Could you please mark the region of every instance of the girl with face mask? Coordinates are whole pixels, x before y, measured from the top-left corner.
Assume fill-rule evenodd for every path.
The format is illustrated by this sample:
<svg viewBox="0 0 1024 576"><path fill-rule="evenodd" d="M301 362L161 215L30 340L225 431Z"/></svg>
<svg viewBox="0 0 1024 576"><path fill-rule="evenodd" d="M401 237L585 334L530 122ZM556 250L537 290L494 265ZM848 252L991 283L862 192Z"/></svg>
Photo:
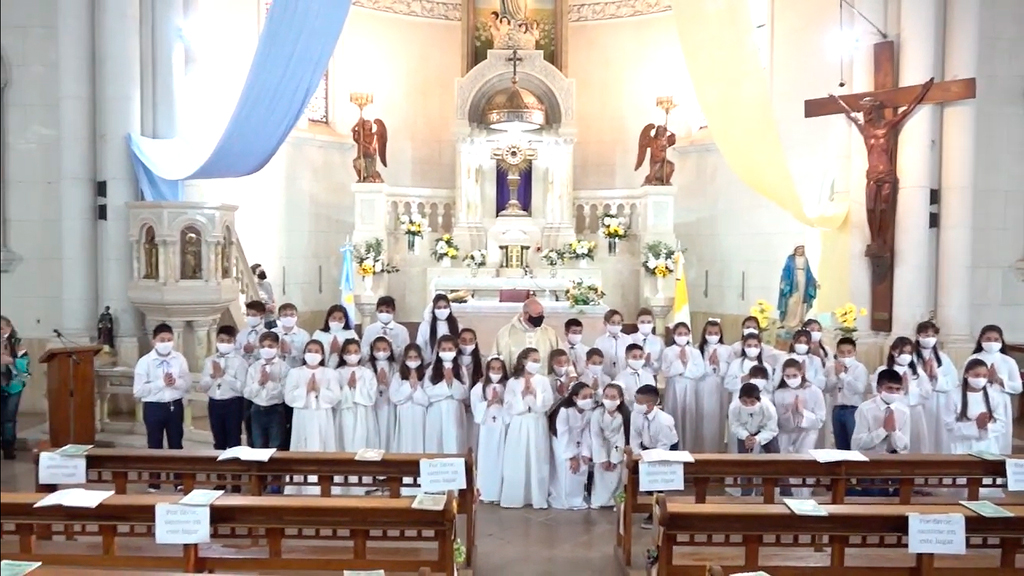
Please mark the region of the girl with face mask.
<svg viewBox="0 0 1024 576"><path fill-rule="evenodd" d="M995 390L996 385L990 383L988 377L989 366L979 357L967 362L959 390L944 396L943 417L944 423L950 442L950 452L954 454L964 454L972 452L1000 453L1000 442L1001 436L1008 433L1010 422L1005 421L999 416L1008 409L1004 405L1009 397Z"/></svg>
<svg viewBox="0 0 1024 576"><path fill-rule="evenodd" d="M422 351L417 344L410 344L405 348L397 373L393 378L389 391L390 399L395 406L396 416L396 424L390 449L393 452L412 454L420 454L425 452L424 436L426 424L426 412L430 401L424 389L426 378L426 370ZM402 494L410 492L407 488Z"/></svg>
<svg viewBox="0 0 1024 576"><path fill-rule="evenodd" d="M890 347L886 364L878 368L872 376L871 383L873 387L877 384L878 375L882 370L890 369L900 374L903 381L903 396L900 401L905 402L910 414L910 453L934 453L933 440L935 433L925 416L924 404L928 402L932 394L933 385L930 379L915 362L913 354L914 348L913 343L908 337L897 337Z"/></svg>
<svg viewBox="0 0 1024 576"><path fill-rule="evenodd" d="M773 391L779 387L782 377L781 365L789 359L795 359L802 365L805 378L813 385L823 391L827 385L823 361L818 356L811 354L812 339L809 331L801 329L794 332L788 353L781 355L775 365L774 378L772 382Z"/></svg>
<svg viewBox="0 0 1024 576"><path fill-rule="evenodd" d="M778 417L778 436L780 452L784 454L805 454L815 447L819 433L826 419L826 405L822 391L807 380L801 362L793 357L784 361L780 368L781 378L779 386L774 393L773 398ZM793 493L796 497L809 498L811 494L811 488L794 488ZM800 484L800 479L792 479L794 484ZM783 496L788 491L783 487Z"/></svg>
<svg viewBox="0 0 1024 576"><path fill-rule="evenodd" d="M1016 401L1016 396L1022 393L1022 380L1020 374L1020 369L1016 361L1008 355L1002 329L996 325L987 325L981 329L973 354L968 360L977 358L983 360L989 366L988 379L989 383L994 385L991 389L994 395L1002 395L1006 396L1007 403L997 402L1005 412L995 416L1006 423L1012 422L1012 403ZM1009 455L1012 451L1012 434L1003 434L999 439L1000 453Z"/></svg>
<svg viewBox="0 0 1024 576"><path fill-rule="evenodd" d="M458 378L469 390L476 383L481 382L485 377L484 359L479 349L477 334L472 328L462 328L458 335L459 350L456 358L459 371ZM478 427L472 412L471 398L468 394L464 404L466 428L467 445L477 452Z"/></svg>
<svg viewBox="0 0 1024 576"><path fill-rule="evenodd" d="M730 363L724 381L725 388L730 394L729 404L733 403L737 397L740 387L751 380L750 371L753 366L763 366L767 375L767 382L760 386L763 395L770 401L773 388L771 384L774 372L771 366L764 359L764 347L758 334L747 334L743 338L739 356L735 357Z"/></svg>
<svg viewBox="0 0 1024 576"><path fill-rule="evenodd" d="M529 504L536 509L546 509L547 505L550 471L550 439L546 414L552 403L550 381L540 373L542 369L540 353L534 348L524 348L518 355L505 391L504 401L509 420L509 425L503 461L503 475L500 505L505 508L520 508Z"/></svg>
<svg viewBox="0 0 1024 576"><path fill-rule="evenodd" d="M600 403L592 412L589 427L590 441L594 470L594 475L591 498L591 509L606 508L615 506L615 495L622 490L623 480L622 468L624 459L624 448L628 442L630 411L623 401L624 397L622 386L618 383L613 382L606 385Z"/></svg>
<svg viewBox="0 0 1024 576"><path fill-rule="evenodd" d="M335 304L329 307L325 315L323 326L312 334L312 339L319 341L323 345L325 352L325 366L332 369L338 368L341 364L341 347L346 340L359 338L354 330L354 324L344 306Z"/></svg>
<svg viewBox="0 0 1024 576"><path fill-rule="evenodd" d="M464 403L468 401L469 390L466 384L460 380L461 373L456 365L458 343L454 336L446 335L439 338L436 343L437 356L431 366L429 375L424 387L430 402L427 410L425 448L428 453L463 454L466 449L466 431Z"/></svg>
<svg viewBox="0 0 1024 576"><path fill-rule="evenodd" d="M498 356L491 356L486 363L486 370L484 378L475 384L470 394L473 411L473 417L478 427L477 452L477 485L480 491L480 499L487 503L497 503L501 495L502 472L508 415L504 408L504 397L508 374L504 361Z"/></svg>
<svg viewBox="0 0 1024 576"><path fill-rule="evenodd" d="M933 449L937 453L950 453L950 441L948 437L942 413L947 401L947 394L958 389L960 382L960 378L952 361L938 346L939 327L933 321L925 321L918 324L916 328L913 354L915 362L933 383L933 392L930 398L924 403L925 419L931 433Z"/></svg>
<svg viewBox="0 0 1024 576"><path fill-rule="evenodd" d="M664 390L664 409L674 420L680 446L682 450L692 451L696 449L698 439L703 437L705 420L704 416L698 412L697 391L697 381L703 377L705 372L704 358L692 344L692 338L689 324L680 321L672 327L673 344L666 348L660 361L663 376L667 379Z"/></svg>
<svg viewBox="0 0 1024 576"><path fill-rule="evenodd" d="M285 402L293 409L290 451L333 452L338 450L334 413L334 407L341 399L342 394L337 372L324 366L325 349L318 340L311 340L304 346L304 366L288 371L284 394ZM285 488L285 494L319 495L320 491L316 476L307 476L306 481L311 484L306 486L290 484Z"/></svg>
<svg viewBox="0 0 1024 576"><path fill-rule="evenodd" d="M417 331L416 342L424 352L429 364L436 355L436 343L441 336L448 335L457 336L460 332L460 325L452 312L450 300L446 294L436 294L433 298L430 307L426 310L423 322L421 322Z"/></svg>
<svg viewBox="0 0 1024 576"><path fill-rule="evenodd" d="M567 396L557 403L548 415L548 425L551 435L551 447L553 458L549 503L552 508L567 510L582 510L588 507L585 498L585 490L589 467L591 461L590 426L591 412L595 406L594 394L592 389L584 383L576 383L570 389Z"/></svg>
<svg viewBox="0 0 1024 576"><path fill-rule="evenodd" d="M377 380L373 371L361 364L361 346L358 339L352 338L343 342L341 352L341 365L337 371L342 393L341 400L335 406L335 416L337 432L337 445L341 451L356 453L363 448L379 448L380 435L375 410L375 404L377 397ZM360 487L349 487L341 489L343 494L360 495L365 494L365 489ZM371 478L364 478L363 483L369 483Z"/></svg>
<svg viewBox="0 0 1024 576"><path fill-rule="evenodd" d="M369 351L370 355L366 365L374 375L376 383L376 396L374 408L378 426L379 439L378 447L384 450L390 450L391 440L395 425L395 406L390 400L389 388L398 368L391 340L384 336L378 336L372 340Z"/></svg>
<svg viewBox="0 0 1024 576"><path fill-rule="evenodd" d="M753 316L748 316L743 320L742 325L740 339L731 346L732 358L742 357L744 353L744 339L749 336L761 336L761 330L759 320ZM768 344L762 344L761 354L763 359L773 366L777 365L776 356L781 353Z"/></svg>
<svg viewBox="0 0 1024 576"><path fill-rule="evenodd" d="M562 349L553 349L548 357L548 374L553 387L552 389L553 401L557 403L563 399L568 393L570 387L578 379L572 367L571 361L568 352Z"/></svg>
<svg viewBox="0 0 1024 576"><path fill-rule="evenodd" d="M725 445L722 440L725 434L727 425L727 413L729 397L724 387L725 376L732 359L732 348L724 342L724 335L720 321L712 318L705 322L697 349L704 361L705 369L703 376L696 382L696 413L701 415L700 431L694 441L691 451L697 453L721 453Z"/></svg>
<svg viewBox="0 0 1024 576"><path fill-rule="evenodd" d="M637 333L632 335L633 342L639 344L643 347L647 361L646 367L654 374L658 374L661 369L661 360L665 347L665 342L663 337L654 333L655 325L653 312L648 308L642 308L638 311L637 318Z"/></svg>

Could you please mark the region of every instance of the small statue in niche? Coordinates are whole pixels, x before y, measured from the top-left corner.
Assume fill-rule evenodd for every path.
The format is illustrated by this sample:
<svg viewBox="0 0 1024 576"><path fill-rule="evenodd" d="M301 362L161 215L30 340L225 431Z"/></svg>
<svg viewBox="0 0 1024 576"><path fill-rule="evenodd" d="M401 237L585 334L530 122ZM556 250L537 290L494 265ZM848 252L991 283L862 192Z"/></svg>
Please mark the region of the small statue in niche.
<svg viewBox="0 0 1024 576"><path fill-rule="evenodd" d="M150 280L157 280L159 273L159 247L155 237L155 230L151 227L147 227L144 234L143 250L144 262L144 272L142 278Z"/></svg>
<svg viewBox="0 0 1024 576"><path fill-rule="evenodd" d="M232 242L230 229L225 229L224 240L220 255L220 262L222 278L224 279L228 279L232 277L231 266L231 260Z"/></svg>
<svg viewBox="0 0 1024 576"><path fill-rule="evenodd" d="M384 181L376 166L378 156L382 166L387 167L386 153L387 143L387 130L383 121L379 118L373 121L361 117L352 128L352 135L357 147L357 155L353 162L353 166L356 173L358 183L383 183Z"/></svg>
<svg viewBox="0 0 1024 576"><path fill-rule="evenodd" d="M202 280L202 240L200 232L191 226L183 230L181 234L181 280Z"/></svg>
<svg viewBox="0 0 1024 576"><path fill-rule="evenodd" d="M667 129L666 125L660 125L656 127L654 123L650 123L642 129L639 139L635 171L640 169L644 162L648 149L650 150L649 172L643 182L643 186L650 186L671 185L671 181L674 171L674 163L667 159L667 150L676 144L676 135Z"/></svg>
<svg viewBox="0 0 1024 576"><path fill-rule="evenodd" d="M114 325L112 315L110 311L110 306L105 306L103 311L99 316L97 324L97 343L101 345L106 349L113 349L115 346Z"/></svg>

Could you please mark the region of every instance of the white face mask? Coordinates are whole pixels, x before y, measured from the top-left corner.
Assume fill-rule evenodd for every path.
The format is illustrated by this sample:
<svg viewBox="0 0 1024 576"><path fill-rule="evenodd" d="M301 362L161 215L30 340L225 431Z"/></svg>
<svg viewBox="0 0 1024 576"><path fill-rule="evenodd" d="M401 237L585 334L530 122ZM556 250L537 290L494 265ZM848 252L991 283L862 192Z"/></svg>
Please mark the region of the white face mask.
<svg viewBox="0 0 1024 576"><path fill-rule="evenodd" d="M498 382L501 378L503 374L497 373L488 373L488 376L491 382L494 383Z"/></svg>
<svg viewBox="0 0 1024 576"><path fill-rule="evenodd" d="M639 371L644 365L645 361L641 359L627 359L627 363L630 368L635 371Z"/></svg>
<svg viewBox="0 0 1024 576"><path fill-rule="evenodd" d="M157 353L162 356L165 356L171 353L174 344L172 340L171 342L160 342L155 344L154 347Z"/></svg>
<svg viewBox="0 0 1024 576"><path fill-rule="evenodd" d="M341 322L330 321L328 325L329 325L329 331L332 333L339 333L345 331L345 323Z"/></svg>
<svg viewBox="0 0 1024 576"><path fill-rule="evenodd" d="M652 323L643 323L637 324L638 332L644 336L648 336L652 333L654 326Z"/></svg>
<svg viewBox="0 0 1024 576"><path fill-rule="evenodd" d="M412 370L414 370L420 367L422 363L420 360L406 360L405 365Z"/></svg>
<svg viewBox="0 0 1024 576"><path fill-rule="evenodd" d="M844 366L849 367L853 366L856 360L854 357L842 357L844 358L839 358L839 360Z"/></svg>
<svg viewBox="0 0 1024 576"><path fill-rule="evenodd" d="M564 366L553 366L554 373L558 376L560 377L565 375L568 369Z"/></svg>
<svg viewBox="0 0 1024 576"><path fill-rule="evenodd" d="M646 414L647 410L647 406L645 404L641 404L637 403L632 407L632 412L637 415L642 415Z"/></svg>
<svg viewBox="0 0 1024 576"><path fill-rule="evenodd" d="M1002 342L982 342L981 345L984 352L991 354L999 353L1002 348Z"/></svg>
<svg viewBox="0 0 1024 576"><path fill-rule="evenodd" d="M525 371L531 374L536 374L540 372L541 366L541 362L528 361L525 365Z"/></svg>
<svg viewBox="0 0 1024 576"><path fill-rule="evenodd" d="M312 366L316 366L320 364L323 358L323 357L320 353L310 352L306 352L304 355L304 360L306 364Z"/></svg>
<svg viewBox="0 0 1024 576"><path fill-rule="evenodd" d="M603 365L588 365L587 368L590 373L594 376L599 376L603 371Z"/></svg>
<svg viewBox="0 0 1024 576"><path fill-rule="evenodd" d="M806 355L809 349L809 345L800 343L801 344L794 344L793 349L794 347L794 352L798 355Z"/></svg>
<svg viewBox="0 0 1024 576"><path fill-rule="evenodd" d="M385 361L389 359L390 353L386 351L373 351L373 357L377 360L381 361Z"/></svg>
<svg viewBox="0 0 1024 576"><path fill-rule="evenodd" d="M821 340L822 336L822 332L820 332L812 331L811 333L810 331L811 341L813 343L819 343Z"/></svg>
<svg viewBox="0 0 1024 576"><path fill-rule="evenodd" d="M246 316L246 323L250 328L254 328L258 326L263 323L263 318L258 316Z"/></svg>
<svg viewBox="0 0 1024 576"><path fill-rule="evenodd" d="M438 351L438 356L441 360L445 362L449 362L453 361L456 355L456 351Z"/></svg>
<svg viewBox="0 0 1024 576"><path fill-rule="evenodd" d="M758 388L758 389L763 391L765 387L767 384L767 380L758 378L759 379L753 379L749 380L749 382L755 384Z"/></svg>
<svg viewBox="0 0 1024 576"><path fill-rule="evenodd" d="M451 312L450 308L441 308L439 309L434 309L434 313L435 317L439 320L445 320L449 317Z"/></svg>
<svg viewBox="0 0 1024 576"><path fill-rule="evenodd" d="M919 337L918 341L919 345L922 349L932 349L937 342L937 337Z"/></svg>
<svg viewBox="0 0 1024 576"><path fill-rule="evenodd" d="M566 337L568 343L573 346L578 345L582 340L582 334L578 334L570 333Z"/></svg>
<svg viewBox="0 0 1024 576"><path fill-rule="evenodd" d="M903 397L902 394L897 394L886 392L882 392L879 396L886 405L891 405L899 401Z"/></svg>
<svg viewBox="0 0 1024 576"><path fill-rule="evenodd" d="M971 377L967 379L969 387L975 390L979 390L984 389L987 384L988 379L984 377L976 378L978 377Z"/></svg>
<svg viewBox="0 0 1024 576"><path fill-rule="evenodd" d="M463 355L469 355L478 348L475 344L472 345L459 345L460 350Z"/></svg>
<svg viewBox="0 0 1024 576"><path fill-rule="evenodd" d="M270 360L274 358L278 355L278 349L274 348L264 347L260 347L260 356L265 360Z"/></svg>
<svg viewBox="0 0 1024 576"><path fill-rule="evenodd" d="M756 413L759 409L759 405L755 404L754 406L749 406L740 404L740 412L748 415L752 415Z"/></svg>
<svg viewBox="0 0 1024 576"><path fill-rule="evenodd" d="M706 335L705 339L708 344L717 345L720 341L720 335Z"/></svg>
<svg viewBox="0 0 1024 576"><path fill-rule="evenodd" d="M802 377L796 376L798 377L784 377L785 382L789 387L794 388L799 387L803 381Z"/></svg>
<svg viewBox="0 0 1024 576"><path fill-rule="evenodd" d="M606 409L606 410L611 411L616 410L620 403L620 401L616 399L602 399L602 403Z"/></svg>
<svg viewBox="0 0 1024 576"><path fill-rule="evenodd" d="M761 351L760 347L745 347L744 350L745 355L749 358L756 358Z"/></svg>
<svg viewBox="0 0 1024 576"><path fill-rule="evenodd" d="M279 318L279 323L285 328L292 328L296 326L297 322L297 317L293 316L283 316Z"/></svg>
<svg viewBox="0 0 1024 576"><path fill-rule="evenodd" d="M621 331L622 327L619 325L608 325L607 327L607 331L610 335L614 336L618 335Z"/></svg>
<svg viewBox="0 0 1024 576"><path fill-rule="evenodd" d="M742 333L743 336L751 335L755 335L759 333L759 330L756 328L751 328L747 327L749 328L743 328Z"/></svg>
<svg viewBox="0 0 1024 576"><path fill-rule="evenodd" d="M577 407L583 410L591 410L594 406L594 398L586 398L588 399L578 400L576 402Z"/></svg>
<svg viewBox="0 0 1024 576"><path fill-rule="evenodd" d="M469 366L473 361L473 357L468 355L460 355L459 357L459 361L461 365L465 366Z"/></svg>
<svg viewBox="0 0 1024 576"><path fill-rule="evenodd" d="M683 347L688 345L690 341L690 335L682 336L678 335L674 337L674 341L677 346Z"/></svg>
<svg viewBox="0 0 1024 576"><path fill-rule="evenodd" d="M218 353L222 355L227 355L234 351L235 347L233 344L224 343L218 342L216 346Z"/></svg>
<svg viewBox="0 0 1024 576"><path fill-rule="evenodd" d="M378 321L385 325L390 324L393 320L393 314L385 312L378 312L377 317Z"/></svg>
<svg viewBox="0 0 1024 576"><path fill-rule="evenodd" d="M361 358L361 354L347 354L343 355L343 359L346 365L353 366L357 365Z"/></svg>
<svg viewBox="0 0 1024 576"><path fill-rule="evenodd" d="M912 360L912 354L899 354L894 358L895 364L902 366L908 366Z"/></svg>

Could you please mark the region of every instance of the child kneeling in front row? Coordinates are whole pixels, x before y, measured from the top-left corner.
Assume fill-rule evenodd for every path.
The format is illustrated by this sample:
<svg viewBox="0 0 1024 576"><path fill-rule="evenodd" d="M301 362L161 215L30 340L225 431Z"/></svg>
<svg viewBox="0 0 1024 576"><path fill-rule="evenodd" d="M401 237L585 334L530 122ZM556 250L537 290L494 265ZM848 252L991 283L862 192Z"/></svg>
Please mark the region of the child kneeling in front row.
<svg viewBox="0 0 1024 576"><path fill-rule="evenodd" d="M657 406L660 396L656 386L647 384L636 389L635 398L630 421L629 443L634 455L649 449L678 450L678 438L673 418ZM653 514L645 518L641 526L645 529L651 529L653 525Z"/></svg>
<svg viewBox="0 0 1024 576"><path fill-rule="evenodd" d="M762 401L761 391L757 384L748 382L741 386L737 400L729 406L728 414L729 428L736 441L737 453L779 453L778 432L778 416L775 408L771 402ZM740 495L747 496L754 493L752 488L743 488ZM747 479L741 479L740 484L747 484Z"/></svg>

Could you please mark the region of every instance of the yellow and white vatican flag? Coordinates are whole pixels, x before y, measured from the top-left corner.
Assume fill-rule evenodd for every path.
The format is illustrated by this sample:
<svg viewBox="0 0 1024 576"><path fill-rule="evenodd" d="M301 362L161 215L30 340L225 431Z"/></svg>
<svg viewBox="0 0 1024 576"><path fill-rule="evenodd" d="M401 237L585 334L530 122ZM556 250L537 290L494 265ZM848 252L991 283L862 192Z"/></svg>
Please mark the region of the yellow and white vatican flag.
<svg viewBox="0 0 1024 576"><path fill-rule="evenodd" d="M675 284L672 323L685 322L693 328L691 324L690 311L684 266L685 260L681 251L677 251L674 257L675 265Z"/></svg>

